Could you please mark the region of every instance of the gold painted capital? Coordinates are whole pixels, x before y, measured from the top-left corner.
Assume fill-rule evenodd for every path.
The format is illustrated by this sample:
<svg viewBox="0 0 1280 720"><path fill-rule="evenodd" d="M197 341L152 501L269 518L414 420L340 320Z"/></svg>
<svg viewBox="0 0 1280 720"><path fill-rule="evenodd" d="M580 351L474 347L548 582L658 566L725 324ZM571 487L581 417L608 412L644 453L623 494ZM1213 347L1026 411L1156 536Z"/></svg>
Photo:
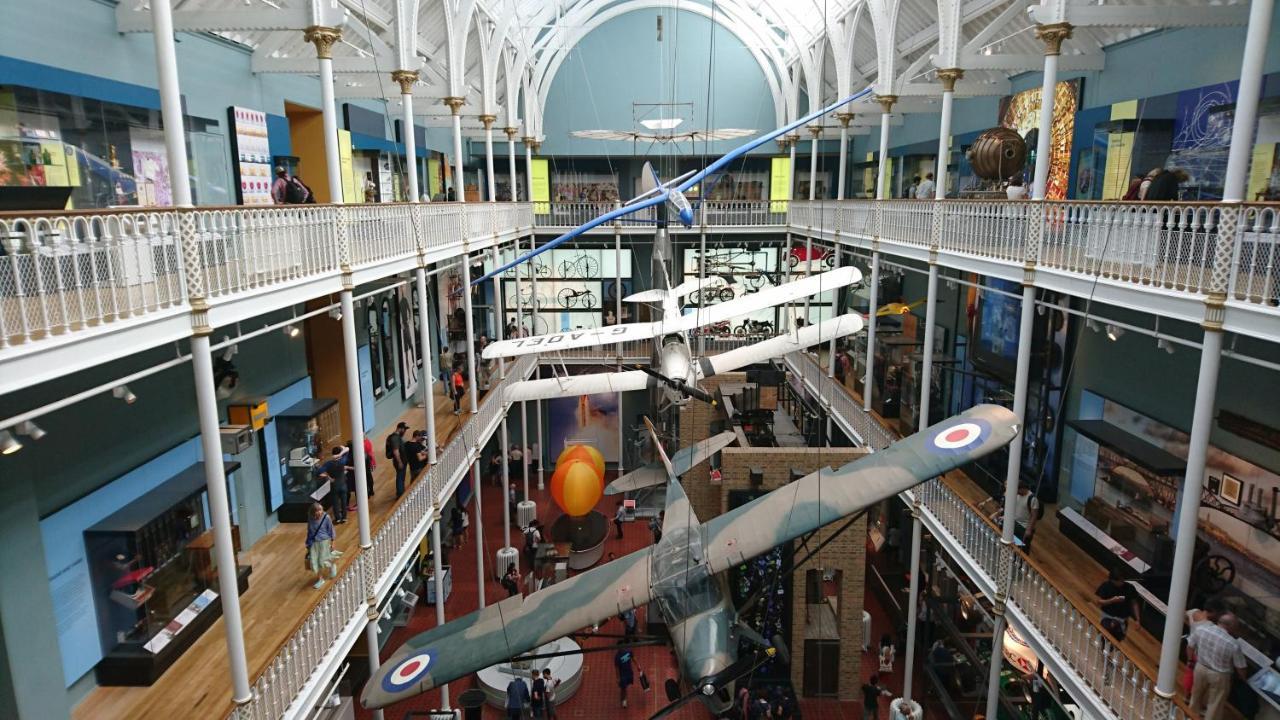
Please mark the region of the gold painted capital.
<svg viewBox="0 0 1280 720"><path fill-rule="evenodd" d="M1073 27L1069 22L1058 23L1038 25L1035 30L1035 36L1045 43L1045 56L1051 56L1060 55L1063 41L1072 37Z"/></svg>
<svg viewBox="0 0 1280 720"><path fill-rule="evenodd" d="M391 72L391 79L399 84L402 96L412 94L412 87L419 79L419 72L411 70L396 70Z"/></svg>
<svg viewBox="0 0 1280 720"><path fill-rule="evenodd" d="M486 130L490 129L496 120L496 116L491 114L483 114L478 117L483 124Z"/></svg>
<svg viewBox="0 0 1280 720"><path fill-rule="evenodd" d="M315 25L304 28L304 41L315 45L318 59L332 59L332 47L342 38L341 30L337 28Z"/></svg>
<svg viewBox="0 0 1280 720"><path fill-rule="evenodd" d="M822 136L823 128L821 125L814 125L808 127L809 132L815 140Z"/></svg>
<svg viewBox="0 0 1280 720"><path fill-rule="evenodd" d="M938 79L942 84L945 92L953 92L957 81L963 78L964 74L963 69L957 68L938 69L937 74Z"/></svg>
<svg viewBox="0 0 1280 720"><path fill-rule="evenodd" d="M540 150L542 144L540 140L533 139L531 143L530 142L531 149L534 154L538 154Z"/></svg>
<svg viewBox="0 0 1280 720"><path fill-rule="evenodd" d="M855 114L851 112L837 112L834 116L841 124L841 126L847 128L855 117Z"/></svg>
<svg viewBox="0 0 1280 720"><path fill-rule="evenodd" d="M786 152L790 145L790 139L786 136L781 136L775 140L781 152Z"/></svg>
<svg viewBox="0 0 1280 720"><path fill-rule="evenodd" d="M898 96L894 95L876 95L876 101L881 105L883 114L888 114L892 113L892 109L898 100Z"/></svg>
<svg viewBox="0 0 1280 720"><path fill-rule="evenodd" d="M518 132L518 128L509 126L503 128L504 132L510 140L514 140Z"/></svg>
<svg viewBox="0 0 1280 720"><path fill-rule="evenodd" d="M451 114L456 116L460 114L460 109L465 103L465 99L461 97L451 97L453 96L443 98L442 103L451 108Z"/></svg>

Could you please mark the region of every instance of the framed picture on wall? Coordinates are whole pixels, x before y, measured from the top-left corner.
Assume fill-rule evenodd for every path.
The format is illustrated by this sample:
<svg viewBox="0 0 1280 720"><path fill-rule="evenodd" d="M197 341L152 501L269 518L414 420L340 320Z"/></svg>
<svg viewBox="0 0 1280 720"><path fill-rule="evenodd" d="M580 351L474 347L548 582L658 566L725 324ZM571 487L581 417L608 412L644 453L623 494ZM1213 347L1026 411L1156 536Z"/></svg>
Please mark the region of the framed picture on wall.
<svg viewBox="0 0 1280 720"><path fill-rule="evenodd" d="M1242 485L1242 481L1225 473L1222 475L1221 484L1219 490L1219 496L1223 501L1236 506L1240 505L1241 499Z"/></svg>

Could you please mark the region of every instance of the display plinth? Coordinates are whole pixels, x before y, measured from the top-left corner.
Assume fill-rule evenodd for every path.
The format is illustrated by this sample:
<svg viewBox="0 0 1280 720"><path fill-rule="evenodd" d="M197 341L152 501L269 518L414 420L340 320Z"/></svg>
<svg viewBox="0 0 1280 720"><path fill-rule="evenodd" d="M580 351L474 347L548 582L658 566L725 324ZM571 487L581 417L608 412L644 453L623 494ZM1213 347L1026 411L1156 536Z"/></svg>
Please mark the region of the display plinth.
<svg viewBox="0 0 1280 720"><path fill-rule="evenodd" d="M561 681L555 688L555 700L557 707L563 706L578 690L582 682L583 661L582 654L573 652L580 649L579 644L565 637L544 645L530 652L531 655L565 652L575 653L558 657L493 665L478 672L479 689L483 689L488 705L504 709L506 701L506 689L513 676L520 675L531 687L533 672L541 673L544 668L551 670L553 679Z"/></svg>
<svg viewBox="0 0 1280 720"><path fill-rule="evenodd" d="M922 707L915 701L898 698L892 701L890 705L890 716L891 720L919 720L923 718Z"/></svg>
<svg viewBox="0 0 1280 720"><path fill-rule="evenodd" d="M517 515L517 524L522 528L526 528L537 517L537 506L535 502L531 500L525 500L518 503L516 507Z"/></svg>
<svg viewBox="0 0 1280 720"><path fill-rule="evenodd" d="M568 543L570 551L568 558L569 567L574 570L581 570L589 568L596 564L602 557L608 534L608 520L598 511L592 511L585 516L575 517L562 515L554 521L550 529L550 538L557 543Z"/></svg>
<svg viewBox="0 0 1280 720"><path fill-rule="evenodd" d="M519 560L519 550L513 547L505 547L497 550L494 569L495 577L502 578L507 572L509 568L517 564Z"/></svg>

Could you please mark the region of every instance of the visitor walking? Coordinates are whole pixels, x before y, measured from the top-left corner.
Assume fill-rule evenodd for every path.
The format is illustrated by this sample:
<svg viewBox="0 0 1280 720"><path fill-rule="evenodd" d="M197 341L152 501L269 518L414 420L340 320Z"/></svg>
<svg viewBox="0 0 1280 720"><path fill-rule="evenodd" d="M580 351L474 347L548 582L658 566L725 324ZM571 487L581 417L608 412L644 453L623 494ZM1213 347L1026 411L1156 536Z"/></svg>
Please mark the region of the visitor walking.
<svg viewBox="0 0 1280 720"><path fill-rule="evenodd" d="M873 720L879 717L878 708L878 702L880 697L891 697L891 692L880 684L878 674L872 674L867 682L862 687L864 710L864 717L868 720Z"/></svg>
<svg viewBox="0 0 1280 720"><path fill-rule="evenodd" d="M406 474L408 467L404 453L404 434L409 428L408 424L402 421L398 423L392 433L387 436L385 443L385 457L393 462L393 466L395 470L395 479L396 497L399 498L404 492Z"/></svg>
<svg viewBox="0 0 1280 720"><path fill-rule="evenodd" d="M324 586L324 572L328 572L330 578L336 577L336 568L331 545L335 535L334 523L319 502L312 504L311 515L308 521L308 529L305 543L307 552L307 565L317 578L313 587L318 589Z"/></svg>
<svg viewBox="0 0 1280 720"><path fill-rule="evenodd" d="M517 564L513 563L508 569L501 581L502 587L508 591L508 597L513 597L520 594L520 575Z"/></svg>
<svg viewBox="0 0 1280 720"><path fill-rule="evenodd" d="M625 511L624 502L620 500L617 503L616 509L613 521L616 529L616 539L623 539L624 536L622 527L625 517Z"/></svg>
<svg viewBox="0 0 1280 720"><path fill-rule="evenodd" d="M506 691L506 701L505 706L508 720L522 720L524 708L530 701L530 690L523 677L515 676L508 684Z"/></svg>
<svg viewBox="0 0 1280 720"><path fill-rule="evenodd" d="M624 630L623 642L635 642L638 635L638 622L636 613L633 607L622 612L619 617L623 624Z"/></svg>
<svg viewBox="0 0 1280 720"><path fill-rule="evenodd" d="M1102 627L1117 641L1123 641L1126 635L1129 618L1137 618L1138 606L1135 598L1131 597L1127 585L1118 569L1109 570L1108 578L1096 589L1095 594L1100 606Z"/></svg>
<svg viewBox="0 0 1280 720"><path fill-rule="evenodd" d="M1204 704L1203 720L1217 720L1221 713L1231 687L1231 676L1233 672L1243 680L1249 679L1246 672L1247 662L1234 635L1237 625L1237 618L1231 613L1222 613L1215 624L1202 624L1193 630L1187 642L1188 652L1195 664L1194 677L1190 706L1196 712Z"/></svg>
<svg viewBox="0 0 1280 720"><path fill-rule="evenodd" d="M550 667L542 669L542 678L544 685L544 698L543 717L547 720L555 720L557 716L555 709L556 691L557 687L560 683L560 679L554 679Z"/></svg>
<svg viewBox="0 0 1280 720"><path fill-rule="evenodd" d="M933 173L926 173L924 180L920 182L916 189L915 198L921 200L933 200L936 189Z"/></svg>
<svg viewBox="0 0 1280 720"><path fill-rule="evenodd" d="M334 499L333 504L333 514L336 524L344 524L347 518L349 489L347 482L346 466L348 462L346 458L346 452L344 448L336 446L331 449L330 459L321 466L318 477L329 482Z"/></svg>
<svg viewBox="0 0 1280 720"><path fill-rule="evenodd" d="M453 545L455 549L461 546L465 538L465 532L467 524L466 516L462 509L456 504L451 511L450 518L450 523Z"/></svg>
<svg viewBox="0 0 1280 720"><path fill-rule="evenodd" d="M462 398L466 390L466 381L460 368L455 368L452 374L451 383L453 404L454 408L453 413L455 416L460 415L461 403Z"/></svg>
<svg viewBox="0 0 1280 720"><path fill-rule="evenodd" d="M634 673L633 668L634 658L632 652L626 648L619 648L615 654L614 663L617 674L617 680L620 692L621 707L626 708L628 704L627 699L627 688L634 683Z"/></svg>

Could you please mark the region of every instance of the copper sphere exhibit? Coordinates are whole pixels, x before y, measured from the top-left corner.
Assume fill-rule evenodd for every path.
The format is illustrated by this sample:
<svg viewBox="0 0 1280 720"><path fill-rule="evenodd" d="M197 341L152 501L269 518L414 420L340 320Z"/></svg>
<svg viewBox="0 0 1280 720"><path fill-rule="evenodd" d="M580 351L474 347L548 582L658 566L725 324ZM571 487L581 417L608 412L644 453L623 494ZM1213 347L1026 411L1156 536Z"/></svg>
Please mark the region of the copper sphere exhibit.
<svg viewBox="0 0 1280 720"><path fill-rule="evenodd" d="M995 127L982 132L975 140L966 154L977 177L988 180L1004 180L1022 172L1027 159L1027 146L1023 138L1014 130L1003 127Z"/></svg>

